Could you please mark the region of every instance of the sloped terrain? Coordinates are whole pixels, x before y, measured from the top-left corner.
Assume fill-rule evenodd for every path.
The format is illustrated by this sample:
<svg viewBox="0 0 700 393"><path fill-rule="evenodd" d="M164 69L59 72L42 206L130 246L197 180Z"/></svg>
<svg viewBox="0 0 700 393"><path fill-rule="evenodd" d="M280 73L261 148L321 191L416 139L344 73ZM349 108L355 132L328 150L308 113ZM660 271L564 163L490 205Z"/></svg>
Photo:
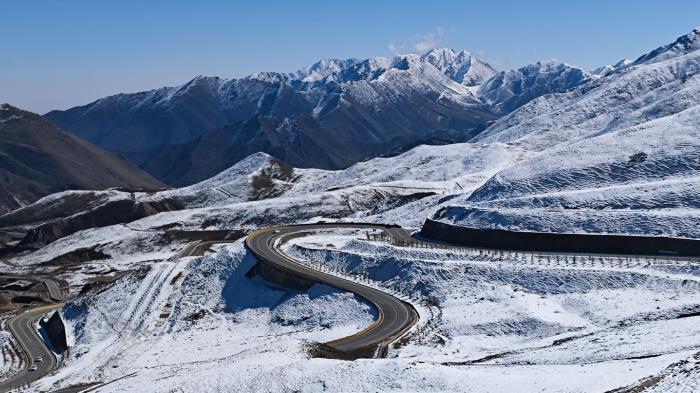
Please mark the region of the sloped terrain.
<svg viewBox="0 0 700 393"><path fill-rule="evenodd" d="M427 217L467 227L538 231L608 233L700 238L700 207L697 196L700 185L698 30L641 57L591 74L548 63L504 77L489 108L498 108L498 102L519 105L520 85L543 93L500 119L470 142L438 146L422 145L392 157L376 157L339 170L301 168L262 152L251 154L213 176L186 187L156 192L66 192L55 194L0 218L1 227L58 235L40 249L8 254L0 263L6 271L48 274L70 282L72 295L62 312L69 328L71 352L64 357L64 367L41 381L38 390L59 389L77 383L108 383L99 389L107 391L252 391L262 387L271 391L520 391L524 392L615 391L695 391L698 373L700 264L694 259L516 252L389 244L376 232L323 230L278 246L287 254L317 269L386 290L417 306L421 320L408 337L391 345L388 358L352 362L310 358L309 341L324 341L358 331L378 317L370 306L349 295L318 286L303 294L262 281L240 238L258 227L321 221L369 221L418 228ZM289 89L304 95L330 82L350 88L377 87L395 77L399 86L416 82L404 79L413 69L425 72L420 87L449 75L451 91L480 102L466 67L468 55L435 51L431 56L321 62L293 75ZM116 202L148 207L149 214L136 217L120 214L122 221L65 233L60 223L78 221ZM192 173L192 179L213 171L219 163ZM257 74L256 80L276 81L278 74ZM549 85L541 76L551 71L556 83Z"/></svg>
<svg viewBox="0 0 700 393"><path fill-rule="evenodd" d="M489 75L489 66L462 54L459 69L438 69L425 58L414 55L369 59L362 61L327 61L295 74L261 73L233 81L199 76L185 85L140 93L111 96L82 107L47 113L48 118L79 136L110 150L127 153L132 160L169 184L185 186L212 176L253 153L264 151L296 166L335 169L345 167L370 157L404 150L417 144L434 141L439 143L467 141L494 118L488 107L472 96L466 86L451 79L445 73L464 80L465 75L477 82ZM483 68L469 76L471 63Z"/></svg>
<svg viewBox="0 0 700 393"><path fill-rule="evenodd" d="M468 141L499 117L539 96L570 90L591 78L590 74L580 69L554 61L534 64L518 70L498 73L489 65L466 51L457 52L445 48L433 50L421 56L413 55L340 60L323 60L297 72L288 74L265 72L234 80L200 76L183 85L132 94L121 94L104 98L90 104L65 111L52 111L45 116L73 133L107 149L123 153L142 168L168 184L176 186L190 185L213 176L254 153L265 152L297 167L340 169L373 157L396 155L420 144L444 144Z"/></svg>
<svg viewBox="0 0 700 393"><path fill-rule="evenodd" d="M27 233L19 246L36 248L65 237L69 243L74 238L84 241L47 259L39 255L52 256L51 247L40 250L21 263L48 262L56 256L82 249L92 249L101 232L88 235L79 231L96 227L106 227L104 234L110 233L109 227L124 224L155 232L176 228L190 230L232 230L290 223L323 217L328 218L395 222L417 227L438 204L437 199L460 195L476 188L493 175L520 158L523 152L515 147L496 143L486 146L459 144L440 146L422 146L396 157L373 159L340 171L294 168L279 160L263 153L252 155L211 179L186 187L152 193L111 190L98 192L87 191L58 193L42 199L31 205L0 217L0 228Z"/></svg>
<svg viewBox="0 0 700 393"><path fill-rule="evenodd" d="M62 310L70 333L71 352L63 368L40 382L42 387L60 388L78 383L109 383L100 389L107 391L131 390L146 387L154 391L184 390L247 391L263 385L272 392L316 387L328 391L374 391L379 383L388 391L435 389L443 391L605 391L638 384L653 375L663 375L660 386L686 388L694 383L683 369L691 369L698 346L697 318L699 281L697 264L647 259L582 258L474 251L410 249L365 240L363 233L323 232L295 240L283 247L286 253L330 271L352 273L385 289L410 295L411 301L422 305L422 324L407 343L391 347L389 358L351 362L309 358L305 351L308 341L322 341L349 334L369 324L375 316L371 308L349 295L314 286L306 294L274 286L248 274L255 262L238 241L209 256L152 264L150 270L134 273L101 291L84 293ZM127 295L132 301L119 301Z"/></svg>
<svg viewBox="0 0 700 393"><path fill-rule="evenodd" d="M591 74L584 70L555 60L549 60L525 66L516 70L503 71L495 75L478 88L478 96L487 103L491 104L494 111L499 114L507 114L534 99L547 94L567 91L591 80Z"/></svg>
<svg viewBox="0 0 700 393"><path fill-rule="evenodd" d="M5 104L0 104L0 214L29 204L46 195L68 189L103 189L113 187L119 187L135 189L159 189L165 186L140 169L118 157L65 132L40 116Z"/></svg>
<svg viewBox="0 0 700 393"><path fill-rule="evenodd" d="M508 227L520 226L529 230L538 230L668 234L687 237L700 237L696 219L698 212L695 197L700 166L699 124L700 120L700 54L698 50L699 29L642 57L635 62L619 67L604 77L596 79L565 93L540 97L501 119L474 140L481 143L502 142L515 144L532 153L517 164L498 173L477 190L439 213L436 218L465 226Z"/></svg>

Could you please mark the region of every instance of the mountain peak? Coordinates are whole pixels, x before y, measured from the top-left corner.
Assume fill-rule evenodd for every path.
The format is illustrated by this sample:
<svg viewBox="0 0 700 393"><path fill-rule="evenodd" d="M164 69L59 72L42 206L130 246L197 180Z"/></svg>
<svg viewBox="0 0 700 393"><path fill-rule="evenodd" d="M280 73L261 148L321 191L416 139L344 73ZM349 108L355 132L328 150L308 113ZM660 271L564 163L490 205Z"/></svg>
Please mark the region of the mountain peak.
<svg viewBox="0 0 700 393"><path fill-rule="evenodd" d="M700 26L694 28L693 31L679 38L678 40L681 40L685 42L698 44L700 41Z"/></svg>
<svg viewBox="0 0 700 393"><path fill-rule="evenodd" d="M465 51L458 52L450 48L434 48L421 55L420 58L432 64L440 69L444 68L459 62L463 62L472 58L472 56L469 52Z"/></svg>
<svg viewBox="0 0 700 393"><path fill-rule="evenodd" d="M18 111L19 109L7 103L0 103L0 110L7 111Z"/></svg>
<svg viewBox="0 0 700 393"><path fill-rule="evenodd" d="M652 63L669 59L674 57L681 56L694 51L700 48L700 27L697 27L689 33L679 37L672 43L660 47L638 58L633 64L636 65L644 63Z"/></svg>
<svg viewBox="0 0 700 393"><path fill-rule="evenodd" d="M322 59L311 65L303 68L294 73L296 78L305 82L315 82L330 77L333 79L344 70L358 63L360 60L353 58L347 59Z"/></svg>
<svg viewBox="0 0 700 393"><path fill-rule="evenodd" d="M10 119L24 118L28 116L34 116L40 118L40 116L31 112L26 111L20 108L13 106L8 103L0 103L0 121L4 121Z"/></svg>
<svg viewBox="0 0 700 393"><path fill-rule="evenodd" d="M475 86L481 84L496 74L496 70L490 65L474 56L470 53L466 51L457 52L450 48L436 48L427 52L419 58L431 64L451 79L468 86Z"/></svg>
<svg viewBox="0 0 700 393"><path fill-rule="evenodd" d="M287 78L287 74L282 74L277 72L263 71L264 72L259 72L249 75L244 79L253 80L257 80L262 82L273 83L279 83L284 82Z"/></svg>
<svg viewBox="0 0 700 393"><path fill-rule="evenodd" d="M454 60L457 56L457 52L450 48L442 47L444 48L435 48L428 51L421 55L421 58L425 59L429 58L433 58L438 59L442 61L450 61Z"/></svg>

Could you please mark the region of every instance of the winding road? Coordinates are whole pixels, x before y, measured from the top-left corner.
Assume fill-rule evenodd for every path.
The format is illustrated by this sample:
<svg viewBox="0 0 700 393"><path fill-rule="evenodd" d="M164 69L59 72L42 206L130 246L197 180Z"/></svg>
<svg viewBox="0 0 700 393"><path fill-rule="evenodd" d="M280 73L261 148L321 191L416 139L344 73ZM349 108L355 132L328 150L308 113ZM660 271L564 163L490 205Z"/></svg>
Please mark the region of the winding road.
<svg viewBox="0 0 700 393"><path fill-rule="evenodd" d="M402 228L370 224L329 223L290 226L260 229L253 232L246 238L246 245L257 258L266 263L273 264L276 268L309 281L325 284L357 295L374 305L378 313L378 319L365 329L353 335L325 343L329 346L356 357L377 356L385 356L389 345L408 331L418 320L418 315L414 307L392 295L366 285L316 270L302 264L281 252L275 245L287 238L321 230L344 229L361 229L382 230L395 239L408 240L411 234ZM24 387L52 371L56 366L56 359L37 332L36 323L45 314L62 305L56 304L33 308L19 314L8 321L8 328L22 348L26 355L28 362L26 368L0 383L0 393ZM213 244L231 242L227 240L214 241L192 242L170 259L200 255ZM63 297L60 288L52 279L43 280L52 299L59 302ZM35 365L38 369L30 371L30 367ZM36 361L40 356L43 361Z"/></svg>
<svg viewBox="0 0 700 393"><path fill-rule="evenodd" d="M61 306L62 305L48 305L27 310L10 319L7 324L9 330L20 345L25 353L28 361L27 367L18 373L0 383L0 391L5 392L20 388L26 386L52 371L56 365L56 359L54 355L46 346L43 340L37 333L36 324L39 319L45 314ZM31 365L36 365L37 369L30 371ZM37 360L41 357L42 361Z"/></svg>
<svg viewBox="0 0 700 393"><path fill-rule="evenodd" d="M277 268L283 271L306 280L325 284L336 288L354 293L374 305L378 311L379 316L375 322L363 330L351 336L325 343L338 350L348 353L364 353L369 349L373 351L373 355L384 356L388 345L399 338L411 328L418 320L418 315L414 307L390 294L368 286L336 276L315 270L298 262L280 251L276 245L288 238L297 236L304 233L327 229L377 229L385 231L389 236L399 238L410 237L409 233L401 228L368 224L352 224L334 223L326 224L299 225L260 229L253 232L246 239L246 245L249 249L261 262L272 264Z"/></svg>

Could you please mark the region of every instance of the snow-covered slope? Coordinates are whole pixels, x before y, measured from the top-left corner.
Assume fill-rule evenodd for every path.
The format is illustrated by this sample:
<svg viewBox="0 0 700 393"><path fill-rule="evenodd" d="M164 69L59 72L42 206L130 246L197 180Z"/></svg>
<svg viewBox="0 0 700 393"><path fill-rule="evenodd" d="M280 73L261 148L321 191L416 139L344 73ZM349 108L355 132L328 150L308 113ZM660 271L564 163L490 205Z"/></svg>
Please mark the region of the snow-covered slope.
<svg viewBox="0 0 700 393"><path fill-rule="evenodd" d="M335 80L340 73L358 63L361 60L355 59L323 59L294 73L294 79L304 83L314 82L322 80Z"/></svg>
<svg viewBox="0 0 700 393"><path fill-rule="evenodd" d="M633 61L628 59L623 59L613 65L605 65L598 68L591 72L594 77L601 77L606 76L611 73L617 70L625 67L633 63Z"/></svg>
<svg viewBox="0 0 700 393"><path fill-rule="evenodd" d="M392 346L388 359L370 359L351 362L309 357L305 350L308 341L324 341L355 332L376 318L376 311L354 296L317 285L304 293L275 286L249 274L255 262L239 241L215 251L211 256L151 264L151 268L133 272L111 286L85 292L62 309L71 347L60 368L34 386L49 390L87 383L103 384L99 389L106 392L146 390L157 392L301 391L358 392L388 391L511 392L609 391L624 386L635 386L651 375L663 375L663 385L682 391L694 385L691 375L697 375L695 356L700 345L697 320L699 281L697 264L673 264L647 259L624 261L614 258L577 259L512 253L503 254L403 248L362 239L362 233L320 233L285 244L284 253L324 266L328 272L345 271L360 274L385 290L411 294L411 302L423 303L425 320L407 344ZM666 369L682 362L688 366L672 373Z"/></svg>
<svg viewBox="0 0 700 393"><path fill-rule="evenodd" d="M666 60L692 52L700 49L700 26L691 32L680 37L674 42L658 48L651 52L640 57L634 61L633 65L657 62Z"/></svg>
<svg viewBox="0 0 700 393"><path fill-rule="evenodd" d="M169 230L199 231L204 230L250 230L263 226L279 225L318 219L338 219L395 223L416 227L446 200L476 189L494 174L521 158L522 149L498 143L483 146L465 143L442 146L421 146L395 157L374 159L341 171L293 168L263 153L253 155L211 179L188 187L153 193L128 193L114 190L107 193L61 193L26 208L26 214L3 217L8 225L25 227L49 221L59 226L73 216L104 206L111 201L133 201L144 206L179 206L179 211L152 212L145 218L75 233L64 237L32 253L15 258L15 264L27 267L36 266L81 249L97 249L108 256L100 264L112 263L115 270L122 270L142 261L142 257L128 255L134 252L133 244L142 247L142 254L154 255L171 250L171 245L161 232ZM70 210L66 210L66 202L70 202ZM61 211L68 216L62 218Z"/></svg>
<svg viewBox="0 0 700 393"><path fill-rule="evenodd" d="M474 139L481 143L512 143L530 152L525 159L497 174L472 194L438 214L439 219L471 226L519 227L536 230L649 233L700 237L695 218L698 214L696 199L700 168L700 52L697 48L700 33L698 29L676 41L615 70L564 93L542 96L501 119ZM519 213L503 210L493 215L499 208L508 206L517 199ZM566 207L579 210L551 211ZM622 215L627 218L615 225ZM536 208L541 210L521 210L525 208Z"/></svg>
<svg viewBox="0 0 700 393"><path fill-rule="evenodd" d="M563 232L597 232L699 237L697 192L700 163L698 140L698 51L691 51L663 61L620 67L606 76L593 79L567 92L542 96L495 123L474 142L441 146L420 146L398 156L372 159L338 171L295 168L264 153L254 154L216 176L192 186L153 194L137 193L132 197L139 203L181 207L184 211L159 214L142 220L135 227L150 230L164 227L226 229L297 222L321 217L397 223L417 227L429 216L460 225ZM370 71L353 86L406 76L402 66L427 73L421 84L445 78L442 72L414 56L404 56L377 75ZM89 244L68 239L75 249ZM453 81L454 92L467 88ZM33 262L45 261L53 252Z"/></svg>
<svg viewBox="0 0 700 393"><path fill-rule="evenodd" d="M167 183L176 186L189 185L211 177L250 155L262 151L297 167L339 169L378 156L398 154L420 144L442 144L468 141L496 119L539 97L566 92L613 72L613 68L601 70L595 75L576 67L555 61L543 61L517 69L498 73L488 64L468 52L441 48L419 55L401 55L363 59L325 59L293 73L260 72L244 78L231 80L200 76L183 85L133 94L121 94L104 98L82 107L50 112L46 116L65 128L103 147L124 153L134 162Z"/></svg>
<svg viewBox="0 0 700 393"><path fill-rule="evenodd" d="M536 98L548 94L565 92L590 80L591 74L584 70L555 60L548 60L525 66L516 70L503 71L495 75L480 87L477 94L481 99L492 106L495 112L503 115L509 113Z"/></svg>

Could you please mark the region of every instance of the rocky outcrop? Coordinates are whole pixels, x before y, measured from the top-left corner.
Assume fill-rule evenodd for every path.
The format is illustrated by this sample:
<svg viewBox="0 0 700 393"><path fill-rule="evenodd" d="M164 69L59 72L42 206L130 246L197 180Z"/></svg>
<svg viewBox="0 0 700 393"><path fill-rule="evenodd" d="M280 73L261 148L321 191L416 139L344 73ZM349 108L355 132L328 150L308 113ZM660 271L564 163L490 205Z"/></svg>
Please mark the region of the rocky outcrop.
<svg viewBox="0 0 700 393"><path fill-rule="evenodd" d="M55 312L48 320L40 319L40 325L45 331L54 349L55 349L60 353L62 353L68 349L65 326L59 312Z"/></svg>

